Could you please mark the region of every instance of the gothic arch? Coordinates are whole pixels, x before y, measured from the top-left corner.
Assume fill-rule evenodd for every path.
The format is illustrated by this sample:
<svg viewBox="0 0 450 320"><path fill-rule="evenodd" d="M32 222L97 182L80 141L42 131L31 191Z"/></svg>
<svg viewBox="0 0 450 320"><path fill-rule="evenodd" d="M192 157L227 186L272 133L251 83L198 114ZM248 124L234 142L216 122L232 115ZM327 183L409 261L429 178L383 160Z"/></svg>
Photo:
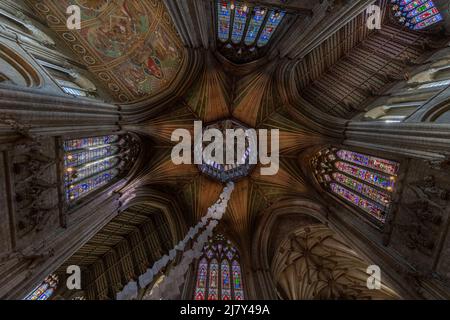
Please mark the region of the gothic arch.
<svg viewBox="0 0 450 320"><path fill-rule="evenodd" d="M315 224L296 229L286 235L280 243L271 265L271 270L277 285L277 293L281 299L298 300L325 299L329 300L356 299L395 299L399 297L393 290L386 286L383 279L378 290L370 289L367 285L368 277L367 270L369 263L365 261L342 239L326 226L321 224Z"/></svg>
<svg viewBox="0 0 450 320"><path fill-rule="evenodd" d="M40 76L36 70L24 59L16 52L2 44L0 44L0 63L2 63L2 78L5 80L0 82L2 85L2 82L27 87L37 87L41 86L42 81Z"/></svg>
<svg viewBox="0 0 450 320"><path fill-rule="evenodd" d="M290 238L288 236L304 232L304 230L313 229L327 230L326 232L338 238L350 248L351 236L347 234L342 234L339 227L328 220L328 211L320 205L308 199L298 199L294 200L286 200L276 204L264 212L263 211L259 226L253 238L252 259L254 274L252 286L253 293L258 295L258 298L269 299L287 298L306 299L310 299L313 297L301 296L287 296L283 294L279 295L279 283L275 279L279 279L280 275L280 268L283 269L285 262L282 257L287 250L283 249ZM370 253L362 251L357 247L351 248L359 263L362 261L367 264L366 269L370 264ZM379 297L399 297L391 290L387 290L388 296L377 296ZM317 261L326 261L326 256L319 255ZM385 273L385 279L391 279ZM358 298L364 298L365 293ZM376 294L370 298L377 298ZM320 295L314 298L321 298Z"/></svg>
<svg viewBox="0 0 450 320"><path fill-rule="evenodd" d="M428 109L426 113L422 116L422 121L425 122L439 123L446 124L450 123L450 101L446 100L445 102L437 104L437 105Z"/></svg>
<svg viewBox="0 0 450 320"><path fill-rule="evenodd" d="M261 218L259 220L258 226L252 238L251 259L251 264L253 272L252 282L247 281L247 287L248 295L253 299L277 299L276 288L270 269L271 263L271 255L269 251L275 232L274 232L276 224L282 219L291 219L300 225L314 223L326 222L327 213L325 208L310 199L302 198L304 199L289 199L278 202L266 210L260 213Z"/></svg>

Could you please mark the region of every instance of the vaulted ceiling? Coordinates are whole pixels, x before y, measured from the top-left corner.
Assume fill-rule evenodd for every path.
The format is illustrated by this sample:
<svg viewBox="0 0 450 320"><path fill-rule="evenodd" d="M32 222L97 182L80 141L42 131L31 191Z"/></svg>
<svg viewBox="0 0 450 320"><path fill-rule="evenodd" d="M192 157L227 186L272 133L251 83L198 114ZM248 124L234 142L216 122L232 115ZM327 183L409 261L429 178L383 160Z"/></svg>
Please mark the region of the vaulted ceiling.
<svg viewBox="0 0 450 320"><path fill-rule="evenodd" d="M122 124L124 129L140 133L152 139L152 155L143 171L132 181L132 186L155 186L173 194L185 210L184 214L188 225L194 224L216 200L222 189L222 185L202 175L195 165L173 165L170 156L172 143L170 139L172 131L179 128L193 129L193 120L200 120L206 123L229 118L237 119L251 128L280 129L280 170L275 176L262 176L258 167L248 176L237 183L224 218L223 227L235 242L249 242L259 214L265 209L282 199L315 198L312 188L302 171L299 156L307 148L327 143L340 135L327 130L310 114L334 116L336 123L352 116L382 88L401 74L401 70L421 54L428 39L427 35L404 30L386 21L381 31L371 32L366 28L367 16L364 10L371 1L335 1L333 6L324 1L262 1L299 12L289 30L284 31L271 46L264 58L244 65L237 65L228 61L215 50L215 32L211 7L214 1L156 1L124 1L40 0L29 2L77 55L98 80L108 86L115 101L122 103L140 102L145 110L155 108L158 112L135 116L131 122L126 116ZM81 30L67 32L64 22L65 9L69 3L82 5L84 19ZM183 78L194 77L185 90L174 90L175 83ZM170 91L170 99L157 103L152 99ZM133 212L127 212L123 218L138 221ZM202 58L194 64L190 59L193 54ZM116 244L109 237L106 243L109 248ZM116 228L112 232L121 236L121 230ZM77 259L83 260L84 250ZM92 250L89 243L85 250Z"/></svg>
<svg viewBox="0 0 450 320"><path fill-rule="evenodd" d="M282 240L272 262L272 272L276 279L279 294L285 299L296 300L322 299L326 300L341 299L397 299L398 295L394 291L383 284L379 290L370 290L367 286L367 267L369 263L360 257L337 235L325 226L320 224L316 224L300 229Z"/></svg>

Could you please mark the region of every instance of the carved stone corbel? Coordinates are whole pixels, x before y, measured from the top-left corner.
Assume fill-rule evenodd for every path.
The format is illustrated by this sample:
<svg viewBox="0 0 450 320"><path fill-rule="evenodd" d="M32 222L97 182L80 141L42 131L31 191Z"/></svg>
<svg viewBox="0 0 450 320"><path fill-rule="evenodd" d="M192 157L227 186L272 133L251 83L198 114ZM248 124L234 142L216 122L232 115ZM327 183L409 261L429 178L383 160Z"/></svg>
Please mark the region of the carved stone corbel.
<svg viewBox="0 0 450 320"><path fill-rule="evenodd" d="M429 160L428 163L428 164L431 169L438 170L446 170L450 169L450 155L446 155L446 157L442 159Z"/></svg>

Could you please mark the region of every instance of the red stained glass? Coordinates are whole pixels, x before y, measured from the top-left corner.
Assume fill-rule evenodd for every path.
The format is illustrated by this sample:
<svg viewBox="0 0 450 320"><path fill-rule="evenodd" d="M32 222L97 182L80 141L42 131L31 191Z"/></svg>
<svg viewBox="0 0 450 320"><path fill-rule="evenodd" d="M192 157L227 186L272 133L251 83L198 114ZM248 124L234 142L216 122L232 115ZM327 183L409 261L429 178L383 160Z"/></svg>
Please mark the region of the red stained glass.
<svg viewBox="0 0 450 320"><path fill-rule="evenodd" d="M198 264L196 286L194 294L194 299L199 300L243 300L244 296L242 282L241 268L238 261L239 257L236 248L232 246L231 242L227 240L220 233L203 248L203 256Z"/></svg>

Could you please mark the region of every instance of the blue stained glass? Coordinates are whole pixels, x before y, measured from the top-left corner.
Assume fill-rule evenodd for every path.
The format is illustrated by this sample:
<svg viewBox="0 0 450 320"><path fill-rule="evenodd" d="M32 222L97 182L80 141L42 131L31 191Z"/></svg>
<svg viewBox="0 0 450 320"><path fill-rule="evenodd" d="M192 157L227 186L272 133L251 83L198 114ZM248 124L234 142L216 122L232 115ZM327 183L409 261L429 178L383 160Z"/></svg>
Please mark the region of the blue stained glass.
<svg viewBox="0 0 450 320"><path fill-rule="evenodd" d="M410 11L418 7L419 6L423 5L425 3L429 3L428 0L421 0L417 1L413 1L408 4L404 7L403 11Z"/></svg>
<svg viewBox="0 0 450 320"><path fill-rule="evenodd" d="M425 20L426 20L434 15L439 14L439 12L437 8L431 8L431 9L424 12L418 15L411 19L411 23L416 24Z"/></svg>
<svg viewBox="0 0 450 320"><path fill-rule="evenodd" d="M383 175L346 163L339 161L335 163L335 167L342 172L346 173L351 176L355 177L375 186L391 191L394 188L395 180Z"/></svg>
<svg viewBox="0 0 450 320"><path fill-rule="evenodd" d="M357 164L363 166L371 168L392 175L397 175L399 168L399 163L392 161L379 158L358 153L352 151L344 150L338 150L337 155L340 159ZM335 159L329 158L333 161Z"/></svg>
<svg viewBox="0 0 450 320"><path fill-rule="evenodd" d="M197 276L197 280L194 299L197 300L205 300L205 296L206 284L207 277L208 261L204 258L199 262Z"/></svg>
<svg viewBox="0 0 450 320"><path fill-rule="evenodd" d="M347 187L365 196L370 199L375 201L385 206L387 206L391 201L391 197L388 193L380 191L363 183L339 173L333 173L334 180Z"/></svg>
<svg viewBox="0 0 450 320"><path fill-rule="evenodd" d="M89 148L102 145L111 144L116 142L119 140L119 136L115 135L107 135L109 136L93 137L70 140L64 142L64 151L71 151L79 149Z"/></svg>
<svg viewBox="0 0 450 320"><path fill-rule="evenodd" d="M383 206L368 200L362 197L342 186L335 183L332 183L330 186L333 193L338 195L349 202L365 211L378 220L384 223L385 222L386 214Z"/></svg>
<svg viewBox="0 0 450 320"><path fill-rule="evenodd" d="M219 265L216 259L214 259L210 262L209 269L209 279L208 296L208 300L218 300L218 295L219 275Z"/></svg>
<svg viewBox="0 0 450 320"><path fill-rule="evenodd" d="M48 289L36 300L47 300L53 295L54 291L53 287Z"/></svg>
<svg viewBox="0 0 450 320"><path fill-rule="evenodd" d="M443 19L439 11L432 0L427 0L429 1L423 0L414 1L410 0L400 0L392 2L395 4L394 9L396 11L395 16L399 17L399 21L409 28L417 30L423 29L443 20Z"/></svg>
<svg viewBox="0 0 450 320"><path fill-rule="evenodd" d="M117 143L121 138L117 135L108 135L106 136L92 137L65 141L63 146L65 151L64 160L64 180L66 199L68 202L72 202L83 197L95 189L103 186L120 174L121 160L119 153L122 147Z"/></svg>
<svg viewBox="0 0 450 320"><path fill-rule="evenodd" d="M233 285L234 291L234 296L235 300L244 300L244 296L242 284L242 280L240 264L236 261L233 261L232 266Z"/></svg>
<svg viewBox="0 0 450 320"><path fill-rule="evenodd" d="M229 250L226 254L226 255L229 260L233 260L232 259L234 255L233 251Z"/></svg>
<svg viewBox="0 0 450 320"><path fill-rule="evenodd" d="M254 14L250 21L249 25L245 39L245 44L248 45L252 45L255 41L258 34L260 30L265 17L268 11L264 8L255 7L254 10Z"/></svg>
<svg viewBox="0 0 450 320"><path fill-rule="evenodd" d="M72 201L76 200L84 196L93 190L102 186L106 184L119 174L119 170L115 169L111 169L113 170L108 170L97 175L93 177L87 179L79 183L74 184L69 186L66 192L67 200Z"/></svg>
<svg viewBox="0 0 450 320"><path fill-rule="evenodd" d="M50 298L54 292L57 286L59 281L58 276L54 275L49 275L43 282L24 298L24 300L46 300Z"/></svg>
<svg viewBox="0 0 450 320"><path fill-rule="evenodd" d="M221 264L221 276L222 280L221 297L222 300L230 300L231 298L231 288L230 273L230 269L229 262L225 260L223 260Z"/></svg>
<svg viewBox="0 0 450 320"><path fill-rule="evenodd" d="M228 41L229 37L230 27L231 15L231 11L230 7L227 2L228 1L218 1L217 5L218 9L218 37L220 41L224 42Z"/></svg>
<svg viewBox="0 0 450 320"><path fill-rule="evenodd" d="M91 176L111 168L115 166L120 162L119 158L115 157L111 157L106 159L97 161L98 162L91 163L79 168L75 168L70 172L65 171L65 185L73 184Z"/></svg>
<svg viewBox="0 0 450 320"><path fill-rule="evenodd" d="M411 18L433 7L433 4L429 2L426 2L426 3L418 7L413 10L408 12L406 16L406 17ZM406 7L405 10L407 10Z"/></svg>
<svg viewBox="0 0 450 320"><path fill-rule="evenodd" d="M226 240L223 235L217 234L203 249L203 257L198 263L198 267L195 292L194 293L194 300L215 300L219 299L224 300L244 300L242 281L241 269L238 261L239 257L236 249L232 246L231 242Z"/></svg>
<svg viewBox="0 0 450 320"><path fill-rule="evenodd" d="M242 4L236 4L235 8L235 12L233 24L233 28L232 32L231 41L236 44L240 42L242 39L246 24L248 7Z"/></svg>
<svg viewBox="0 0 450 320"><path fill-rule="evenodd" d="M65 154L65 167L67 168L72 167L79 166L83 164L91 162L107 157L117 154L119 150L118 146L114 146L108 145L110 146L101 147L90 150L72 153Z"/></svg>
<svg viewBox="0 0 450 320"><path fill-rule="evenodd" d="M396 180L395 175L399 169L399 163L392 161L363 154L347 150L340 150L327 148L319 152L316 157L312 162L317 181L335 194L361 209L383 223L390 208ZM383 173L389 173L389 176ZM379 171L371 171L375 169Z"/></svg>
<svg viewBox="0 0 450 320"><path fill-rule="evenodd" d="M272 11L269 13L269 17L263 30L259 38L257 43L258 47L261 47L266 45L269 41L274 32L277 28L285 15L285 12L281 11Z"/></svg>
<svg viewBox="0 0 450 320"><path fill-rule="evenodd" d="M440 14L436 14L436 15L424 21L417 23L414 27L415 30L420 30L428 27L443 20L443 18Z"/></svg>
<svg viewBox="0 0 450 320"><path fill-rule="evenodd" d="M208 250L206 254L209 259L211 259L214 255L213 251L212 250Z"/></svg>

